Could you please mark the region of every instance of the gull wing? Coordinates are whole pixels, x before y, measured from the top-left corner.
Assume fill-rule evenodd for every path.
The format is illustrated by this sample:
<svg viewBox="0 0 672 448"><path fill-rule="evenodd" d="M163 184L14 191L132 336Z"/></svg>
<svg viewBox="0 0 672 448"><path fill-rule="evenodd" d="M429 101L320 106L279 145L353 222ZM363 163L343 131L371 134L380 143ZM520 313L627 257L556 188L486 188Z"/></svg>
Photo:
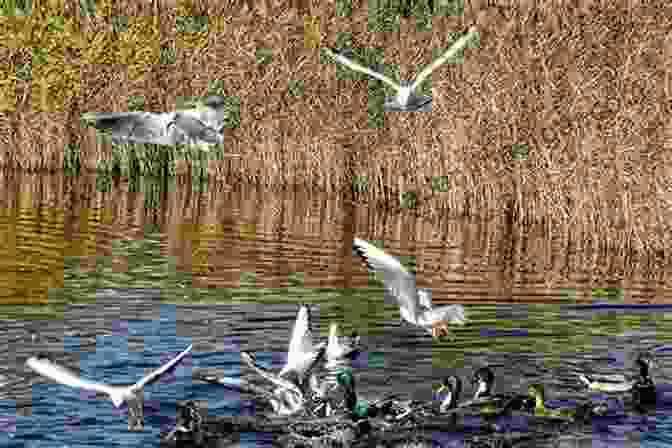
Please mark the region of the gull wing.
<svg viewBox="0 0 672 448"><path fill-rule="evenodd" d="M339 325L335 322L330 325L330 330L326 352L327 359L333 361L342 359L351 356L359 350L359 337L353 337L341 336L339 333Z"/></svg>
<svg viewBox="0 0 672 448"><path fill-rule="evenodd" d="M110 396L116 394L119 388L87 380L80 377L70 370L55 363L45 357L32 356L26 361L26 365L35 372L43 376L65 385L75 388L79 388L104 393Z"/></svg>
<svg viewBox="0 0 672 448"><path fill-rule="evenodd" d="M137 391L142 389L148 384L150 384L158 380L160 376L172 369L176 367L191 350L192 350L193 344L190 344L186 349L168 362L152 372L148 375L141 379L137 382L131 387L132 391Z"/></svg>
<svg viewBox="0 0 672 448"><path fill-rule="evenodd" d="M290 381L279 376L256 364L256 358L252 354L243 351L241 354L241 360L262 377L274 384L278 387L288 389L293 391L303 396L302 392L299 387Z"/></svg>
<svg viewBox="0 0 672 448"><path fill-rule="evenodd" d="M307 371L311 369L321 355L326 344L322 343L315 346L313 342L310 308L303 303L299 308L290 339L287 362L281 371L279 375L283 376L294 369L301 377Z"/></svg>
<svg viewBox="0 0 672 448"><path fill-rule="evenodd" d="M96 129L110 132L114 140L130 141L140 143L150 143L164 145L174 144L167 131L167 127L171 120L173 115L172 113L128 112L112 112L110 113L90 113L83 116L84 120L91 122Z"/></svg>
<svg viewBox="0 0 672 448"><path fill-rule="evenodd" d="M266 389L241 378L226 377L224 376L220 377L215 375L200 375L198 378L203 381L213 384L221 385L230 390L234 390L241 393L247 393L269 399L275 398L272 392Z"/></svg>
<svg viewBox="0 0 672 448"><path fill-rule="evenodd" d="M463 325L465 324L467 320L463 306L458 304L450 305L430 309L424 313L426 320L430 322L445 321L452 323Z"/></svg>
<svg viewBox="0 0 672 448"><path fill-rule="evenodd" d="M442 65L464 48L471 39L478 35L475 27L471 27L466 34L458 39L446 52L427 67L420 72L411 86L411 90L415 91L428 76L436 69Z"/></svg>
<svg viewBox="0 0 672 448"><path fill-rule="evenodd" d="M329 49L325 47L324 50L333 58L338 62L346 66L355 71L359 71L377 79L389 85L396 90L399 91L403 88L401 86L389 78L381 74L359 64L348 58Z"/></svg>
<svg viewBox="0 0 672 448"><path fill-rule="evenodd" d="M199 119L189 114L178 112L176 112L172 123L190 140L202 141L211 144L223 143L222 135L215 129L207 125Z"/></svg>
<svg viewBox="0 0 672 448"><path fill-rule="evenodd" d="M401 308L406 310L408 318L412 320L412 323L416 324L419 307L417 292L416 288L415 277L405 269L398 259L387 254L381 250L361 239L355 238L353 242L353 248L366 263L369 270L375 273L383 275L383 282L387 290L396 300ZM402 317L406 318L403 313Z"/></svg>

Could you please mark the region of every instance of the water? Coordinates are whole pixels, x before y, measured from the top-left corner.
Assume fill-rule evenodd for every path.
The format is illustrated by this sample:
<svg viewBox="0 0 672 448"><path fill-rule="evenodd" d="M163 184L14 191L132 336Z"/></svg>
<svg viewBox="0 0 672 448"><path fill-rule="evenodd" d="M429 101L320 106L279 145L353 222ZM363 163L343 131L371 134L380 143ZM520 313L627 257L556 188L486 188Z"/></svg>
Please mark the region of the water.
<svg viewBox="0 0 672 448"><path fill-rule="evenodd" d="M234 376L240 375L239 349L255 351L261 363L280 369L299 302L311 303L317 337L327 338L329 322L338 321L344 332L359 331L366 349L355 362L358 387L365 399L399 391L414 399L429 400L432 385L450 373L466 379L480 366L491 365L496 375L496 392L524 392L530 382L544 382L549 399L579 400L592 395L583 390L576 377L577 371L632 374L632 361L640 351L655 351L658 364L652 375L663 391L669 383L672 343L669 266L659 255L593 251L563 233L545 234L538 229L515 230L489 223L461 219L441 220L356 206L344 200L305 193L271 193L250 188L198 190L183 184L156 198L150 189L135 191L122 183L102 192L85 179L13 174L0 200L2 327L0 341L5 348L0 369L0 446L78 447L91 446L157 446L159 433L174 424L175 400L195 399L207 405L209 416L255 411L253 401L213 386L191 382L193 369L207 369ZM374 241L418 271L418 286L431 288L436 303L466 303L470 324L456 330L456 341L432 341L425 333L401 323L396 305L384 301L382 288L350 250L353 236ZM35 350L45 351L89 378L112 383L131 383L192 342L195 349L171 380L147 386L144 433L127 433L125 416L114 409L110 402L36 377L23 364ZM669 412L662 406L655 415L630 414L620 419L565 428L547 440L530 442L530 446L668 446L672 441ZM433 436L445 446L470 446L462 434ZM250 434L240 442L244 447L261 445L262 435ZM39 344L31 342L31 331L40 335ZM474 393L467 381L465 395Z"/></svg>

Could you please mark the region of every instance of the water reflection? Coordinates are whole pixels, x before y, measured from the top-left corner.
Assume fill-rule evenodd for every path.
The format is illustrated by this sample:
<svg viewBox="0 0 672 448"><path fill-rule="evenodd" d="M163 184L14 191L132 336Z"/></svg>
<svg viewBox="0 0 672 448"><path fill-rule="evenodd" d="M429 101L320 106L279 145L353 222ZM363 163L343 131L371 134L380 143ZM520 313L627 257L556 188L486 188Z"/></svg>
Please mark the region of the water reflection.
<svg viewBox="0 0 672 448"><path fill-rule="evenodd" d="M572 240L571 228L549 233L545 226L514 230L504 219L487 222L464 219L437 220L420 217L409 211L395 213L353 204L346 199L307 192L274 192L243 185L226 188L213 183L195 189L191 182L174 181L154 199L152 179L113 183L109 190L97 191L95 178L23 173L0 171L4 185L0 198L1 255L0 280L2 304L27 305L21 312L37 312L33 304L47 305L41 313L56 312L56 307L73 299L58 293L73 270L91 276L111 273L107 286L158 287L164 280L180 278L185 291L164 291L163 299L176 302L193 299L186 287L213 288L247 288L255 300L264 297L263 288L360 288L370 283L366 269L352 257L351 243L354 235L371 240L418 271L418 286L432 288L435 303L469 303L564 303L601 301L633 303L670 303L670 263L658 254L636 254L621 250L608 253L593 249L589 243ZM148 188L133 186L139 182L151 184Z"/></svg>

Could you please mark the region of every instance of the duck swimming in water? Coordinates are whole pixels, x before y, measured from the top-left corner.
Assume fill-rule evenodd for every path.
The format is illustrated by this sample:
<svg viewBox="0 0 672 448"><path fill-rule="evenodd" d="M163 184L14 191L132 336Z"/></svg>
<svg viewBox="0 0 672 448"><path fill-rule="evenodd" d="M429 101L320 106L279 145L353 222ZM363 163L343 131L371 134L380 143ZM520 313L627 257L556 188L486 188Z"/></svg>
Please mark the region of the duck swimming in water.
<svg viewBox="0 0 672 448"><path fill-rule="evenodd" d="M519 410L526 407L531 407L532 403L527 396L518 394L493 394L495 376L493 370L486 366L477 369L472 378L471 382L477 386L472 400L459 405L462 407L467 406L477 406L481 408L482 413L498 414L514 410Z"/></svg>
<svg viewBox="0 0 672 448"><path fill-rule="evenodd" d="M436 338L443 335L450 336L449 324L463 325L467 322L463 305L451 305L433 308L431 297L431 291L424 289L417 289L414 275L407 270L396 258L389 255L376 247L361 239L355 238L353 242L353 249L365 262L369 270L375 273L382 274L385 287L388 293L395 299L399 306L401 317L406 321L416 326L423 328Z"/></svg>
<svg viewBox="0 0 672 448"><path fill-rule="evenodd" d="M582 374L578 378L591 390L606 392L631 392L633 403L637 408L644 408L656 405L656 389L655 384L650 375L650 371L652 360L647 356L640 354L635 361L635 366L638 370L638 375L632 380L627 380L624 376L620 375L605 377L594 377Z"/></svg>
<svg viewBox="0 0 672 448"><path fill-rule="evenodd" d="M579 404L575 406L557 407L551 408L546 406L546 400L545 389L542 384L533 384L528 387L528 393L530 397L534 399L535 404L532 410L533 414L538 417L546 417L576 420L588 420L592 417L597 416L604 416L610 411L607 402L594 403L590 402Z"/></svg>
<svg viewBox="0 0 672 448"><path fill-rule="evenodd" d="M339 325L336 323L331 323L327 346L325 352L324 374L321 383L316 375L311 374L309 378L310 389L312 393L321 399L323 405L322 409L314 409L315 412L321 412L321 416L329 416L332 411L329 401L323 398L329 395L331 390L340 387L336 378L339 372L343 369L348 369L352 367L353 358L357 356L361 350L360 341L360 337L354 332L349 336L341 336L339 330Z"/></svg>

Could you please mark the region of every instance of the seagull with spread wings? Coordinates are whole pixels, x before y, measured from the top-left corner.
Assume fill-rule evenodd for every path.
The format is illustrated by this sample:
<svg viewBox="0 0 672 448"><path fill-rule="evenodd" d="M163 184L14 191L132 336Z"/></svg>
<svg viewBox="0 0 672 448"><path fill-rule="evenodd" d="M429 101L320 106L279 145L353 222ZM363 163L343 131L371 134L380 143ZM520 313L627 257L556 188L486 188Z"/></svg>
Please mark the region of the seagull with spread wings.
<svg viewBox="0 0 672 448"><path fill-rule="evenodd" d="M226 103L222 96L208 96L200 107L163 113L141 112L128 112L88 113L83 115L84 120L91 123L97 129L110 132L114 143L140 143L164 145L174 145L178 144L195 145L207 152L211 145L222 144L224 140L222 133L227 116Z"/></svg>
<svg viewBox="0 0 672 448"><path fill-rule="evenodd" d="M416 288L415 276L406 269L396 258L389 255L376 247L361 239L355 238L353 244L353 249L362 259L366 263L369 270L382 275L384 285L389 295L393 297L399 305L401 317L407 322L425 329L435 337L451 334L448 325L453 324L464 325L467 321L463 305L450 305L434 308L432 303L430 290Z"/></svg>
<svg viewBox="0 0 672 448"><path fill-rule="evenodd" d="M192 345L189 345L185 350L160 367L130 386L110 385L90 381L80 377L73 372L55 363L44 355L32 356L26 361L26 365L32 370L41 375L62 384L75 388L80 388L105 394L109 397L113 404L117 408L121 407L123 403L128 403L128 431L135 431L142 430L144 426L143 405L143 390L146 385L156 382L161 376L174 369L179 365L187 354L191 352Z"/></svg>
<svg viewBox="0 0 672 448"><path fill-rule="evenodd" d="M402 81L398 83L386 76L378 72L364 66L345 56L345 52L337 52L325 47L324 51L338 62L348 67L353 70L364 73L385 83L395 89L397 93L395 97L387 99L384 105L384 109L388 111L412 111L425 110L432 100L430 96L419 95L417 91L421 84L431 73L457 54L464 49L471 39L479 35L473 26L465 35L461 37L441 56L419 73L413 82Z"/></svg>

